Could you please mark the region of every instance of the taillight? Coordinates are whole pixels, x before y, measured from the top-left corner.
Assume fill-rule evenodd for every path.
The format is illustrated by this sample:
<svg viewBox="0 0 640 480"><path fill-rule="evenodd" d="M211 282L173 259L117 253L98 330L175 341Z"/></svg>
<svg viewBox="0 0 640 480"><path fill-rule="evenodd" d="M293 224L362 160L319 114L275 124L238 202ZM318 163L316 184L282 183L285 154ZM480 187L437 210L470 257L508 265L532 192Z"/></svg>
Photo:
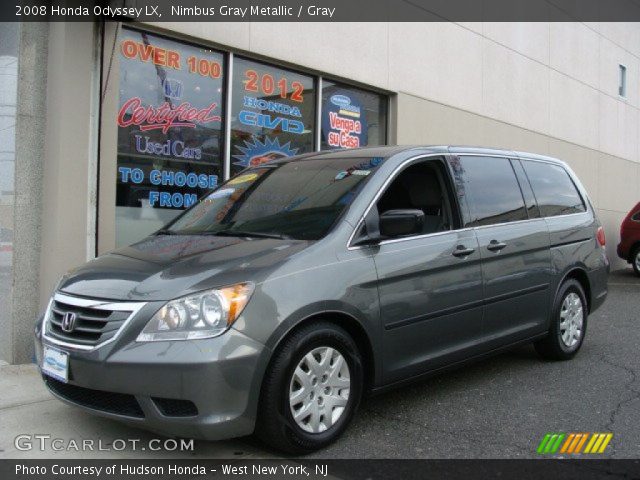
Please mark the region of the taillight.
<svg viewBox="0 0 640 480"><path fill-rule="evenodd" d="M605 247L606 243L605 233L603 228L604 227L600 226L597 231L596 238L598 243L601 247Z"/></svg>

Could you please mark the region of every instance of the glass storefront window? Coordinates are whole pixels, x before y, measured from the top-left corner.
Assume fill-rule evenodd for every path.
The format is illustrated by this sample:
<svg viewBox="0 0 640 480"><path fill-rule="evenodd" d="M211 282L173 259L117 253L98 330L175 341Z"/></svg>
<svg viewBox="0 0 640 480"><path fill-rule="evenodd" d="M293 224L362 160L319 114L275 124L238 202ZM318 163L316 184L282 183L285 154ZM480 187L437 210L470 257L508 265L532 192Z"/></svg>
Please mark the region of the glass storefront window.
<svg viewBox="0 0 640 480"><path fill-rule="evenodd" d="M249 166L254 166L272 159L314 151L315 95L314 78L287 70L236 57L233 63L231 138L231 176Z"/></svg>
<svg viewBox="0 0 640 480"><path fill-rule="evenodd" d="M355 148L367 146L384 145L386 140L387 96L352 87L324 80L322 86L322 127L321 149Z"/></svg>
<svg viewBox="0 0 640 480"><path fill-rule="evenodd" d="M255 166L270 160L324 149L350 148L387 143L387 96L323 79L321 92L317 89L318 77L233 55L232 66L226 64L229 54L124 26L119 34L115 51L119 80L117 128L116 216L115 228L116 246L128 245L159 229L227 178L250 166ZM227 83L225 75L231 73L233 79ZM230 105L226 105L228 85ZM319 100L322 112L317 111Z"/></svg>
<svg viewBox="0 0 640 480"><path fill-rule="evenodd" d="M124 29L119 36L117 50L120 74L119 85L117 181L116 204L116 242L117 246L129 244L160 228L183 210L196 202L200 196L223 180L224 55L206 48L198 47L147 33Z"/></svg>

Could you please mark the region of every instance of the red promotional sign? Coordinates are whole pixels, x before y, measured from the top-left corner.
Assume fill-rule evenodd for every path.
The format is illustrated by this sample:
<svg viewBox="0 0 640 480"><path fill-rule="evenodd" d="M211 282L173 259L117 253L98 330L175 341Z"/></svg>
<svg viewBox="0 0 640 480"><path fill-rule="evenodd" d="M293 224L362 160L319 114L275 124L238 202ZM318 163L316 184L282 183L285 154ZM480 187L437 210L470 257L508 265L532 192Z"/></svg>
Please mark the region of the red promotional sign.
<svg viewBox="0 0 640 480"><path fill-rule="evenodd" d="M139 97L133 97L125 102L118 113L117 122L120 127L127 127L132 125L139 126L141 131L160 129L166 134L171 127L181 127L194 128L197 123L202 124L217 121L221 121L221 116L212 114L218 103L212 103L207 107L200 109L195 108L188 102L183 102L175 108L168 101L157 107L150 106L144 107ZM128 112L130 114L127 119Z"/></svg>

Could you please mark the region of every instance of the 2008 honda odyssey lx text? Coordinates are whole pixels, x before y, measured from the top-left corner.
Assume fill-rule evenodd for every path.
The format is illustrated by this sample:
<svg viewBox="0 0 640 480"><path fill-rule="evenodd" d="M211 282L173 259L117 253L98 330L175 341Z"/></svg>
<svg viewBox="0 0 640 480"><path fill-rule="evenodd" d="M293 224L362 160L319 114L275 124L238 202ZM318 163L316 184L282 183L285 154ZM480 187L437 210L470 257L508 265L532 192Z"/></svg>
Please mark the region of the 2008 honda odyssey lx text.
<svg viewBox="0 0 640 480"><path fill-rule="evenodd" d="M518 152L452 147L381 147L311 154L269 162L243 171L207 195L161 230L135 244L101 256L63 276L36 328L37 357L47 386L60 399L99 414L167 434L209 439L256 434L278 448L299 454L323 447L340 435L354 415L362 396L530 341L543 358L562 360L573 358L584 342L588 315L606 299L608 266L604 234L583 186L567 166L556 159Z"/></svg>

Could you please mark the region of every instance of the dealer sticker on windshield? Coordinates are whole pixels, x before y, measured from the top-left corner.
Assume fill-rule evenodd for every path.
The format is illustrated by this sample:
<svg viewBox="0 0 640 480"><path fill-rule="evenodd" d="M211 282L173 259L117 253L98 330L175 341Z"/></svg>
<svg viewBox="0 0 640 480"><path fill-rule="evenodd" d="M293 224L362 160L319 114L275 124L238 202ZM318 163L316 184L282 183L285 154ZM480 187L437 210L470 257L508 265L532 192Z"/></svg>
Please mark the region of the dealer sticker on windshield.
<svg viewBox="0 0 640 480"><path fill-rule="evenodd" d="M68 382L68 353L45 345L43 349L42 365L41 368L43 373L56 379L66 383Z"/></svg>

